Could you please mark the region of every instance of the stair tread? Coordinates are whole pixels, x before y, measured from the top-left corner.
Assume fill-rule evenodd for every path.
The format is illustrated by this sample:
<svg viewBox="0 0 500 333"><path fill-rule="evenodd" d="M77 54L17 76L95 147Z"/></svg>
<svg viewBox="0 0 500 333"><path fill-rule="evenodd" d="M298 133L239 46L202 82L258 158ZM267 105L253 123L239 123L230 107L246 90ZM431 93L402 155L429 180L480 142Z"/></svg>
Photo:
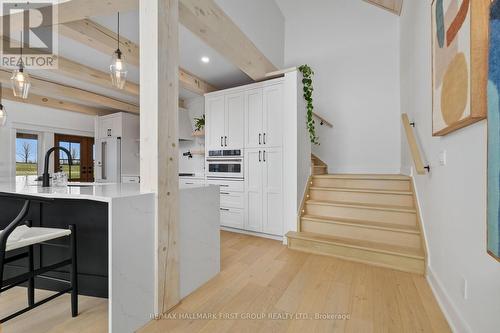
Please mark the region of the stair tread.
<svg viewBox="0 0 500 333"><path fill-rule="evenodd" d="M388 194L405 195L412 195L414 194L410 191L386 190L380 189L364 189L337 187L329 187L313 186L309 188L312 190L330 191L337 192L345 192L366 193Z"/></svg>
<svg viewBox="0 0 500 333"><path fill-rule="evenodd" d="M319 178L342 179L349 179L370 180L395 180L410 181L410 176L391 174L328 174L324 175L315 176L315 178Z"/></svg>
<svg viewBox="0 0 500 333"><path fill-rule="evenodd" d="M349 207L367 209L381 210L390 211L405 212L412 213L416 213L415 208L411 207L397 206L393 205L373 204L367 203L351 202L347 202L316 200L310 200L310 199L306 201L306 204L310 204L325 205L336 206Z"/></svg>
<svg viewBox="0 0 500 333"><path fill-rule="evenodd" d="M361 227L376 229L388 230L407 233L420 234L420 230L415 226L403 225L401 224L383 223L360 219L342 218L328 217L306 214L301 217L301 219L312 221L317 221L326 223L339 224L346 224L355 225Z"/></svg>
<svg viewBox="0 0 500 333"><path fill-rule="evenodd" d="M287 237L330 244L334 244L342 246L350 247L391 254L425 260L425 256L422 250L408 247L388 244L376 242L329 236L314 233L304 232L295 232L291 231L286 234Z"/></svg>

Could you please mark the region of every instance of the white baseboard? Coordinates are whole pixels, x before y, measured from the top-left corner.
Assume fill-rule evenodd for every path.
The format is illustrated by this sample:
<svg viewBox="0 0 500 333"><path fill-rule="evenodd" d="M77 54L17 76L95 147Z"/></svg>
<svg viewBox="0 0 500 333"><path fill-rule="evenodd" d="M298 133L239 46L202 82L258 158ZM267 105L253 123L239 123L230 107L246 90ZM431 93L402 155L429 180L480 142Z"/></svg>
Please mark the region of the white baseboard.
<svg viewBox="0 0 500 333"><path fill-rule="evenodd" d="M220 229L225 231L239 233L253 236L271 239L281 241L282 241L287 238L286 237L273 235L262 233L255 232L233 228L221 226Z"/></svg>
<svg viewBox="0 0 500 333"><path fill-rule="evenodd" d="M427 273L426 277L435 297L451 328L454 333L471 333L472 331L453 303L445 290L442 286L442 284L438 278L434 273L430 265L427 269Z"/></svg>

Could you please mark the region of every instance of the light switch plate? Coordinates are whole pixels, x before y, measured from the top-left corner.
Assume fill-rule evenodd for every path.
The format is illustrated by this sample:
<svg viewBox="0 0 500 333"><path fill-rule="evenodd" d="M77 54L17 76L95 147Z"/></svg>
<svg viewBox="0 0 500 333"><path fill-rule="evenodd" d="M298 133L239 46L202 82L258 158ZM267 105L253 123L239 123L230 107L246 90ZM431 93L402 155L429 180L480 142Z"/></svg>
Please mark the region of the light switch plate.
<svg viewBox="0 0 500 333"><path fill-rule="evenodd" d="M439 153L439 163L441 166L445 166L447 162L447 155L446 150L444 150Z"/></svg>

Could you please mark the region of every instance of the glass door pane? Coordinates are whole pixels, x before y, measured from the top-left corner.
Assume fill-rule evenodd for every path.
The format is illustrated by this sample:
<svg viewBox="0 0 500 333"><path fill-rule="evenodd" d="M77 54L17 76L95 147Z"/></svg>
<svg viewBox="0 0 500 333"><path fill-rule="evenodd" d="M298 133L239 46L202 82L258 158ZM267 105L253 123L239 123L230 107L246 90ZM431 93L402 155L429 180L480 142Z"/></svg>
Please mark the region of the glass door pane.
<svg viewBox="0 0 500 333"><path fill-rule="evenodd" d="M94 139L89 137L85 137L55 134L55 145L63 147L70 151L72 158L72 165L70 165L67 156L65 152L61 151L55 156L55 170L57 171L61 170L67 174L70 181L93 182L94 178L93 168L94 162L93 145L94 147Z"/></svg>

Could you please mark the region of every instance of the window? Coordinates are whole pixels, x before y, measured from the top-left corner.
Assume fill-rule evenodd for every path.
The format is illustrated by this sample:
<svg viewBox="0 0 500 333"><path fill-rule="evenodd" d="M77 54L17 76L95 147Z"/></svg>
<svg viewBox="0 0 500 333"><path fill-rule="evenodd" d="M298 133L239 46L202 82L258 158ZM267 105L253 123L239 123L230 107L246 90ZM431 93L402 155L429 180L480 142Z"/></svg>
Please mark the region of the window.
<svg viewBox="0 0 500 333"><path fill-rule="evenodd" d="M16 176L38 176L38 135L36 134L18 132L16 136Z"/></svg>
<svg viewBox="0 0 500 333"><path fill-rule="evenodd" d="M70 151L72 158L72 165L69 165L68 157L64 151L59 151L59 153L55 155L55 170L60 170L68 174L69 181L75 181L90 182L94 181L93 168L94 159L93 158L93 152L94 140L93 138L69 135L55 134L55 145L63 147Z"/></svg>

